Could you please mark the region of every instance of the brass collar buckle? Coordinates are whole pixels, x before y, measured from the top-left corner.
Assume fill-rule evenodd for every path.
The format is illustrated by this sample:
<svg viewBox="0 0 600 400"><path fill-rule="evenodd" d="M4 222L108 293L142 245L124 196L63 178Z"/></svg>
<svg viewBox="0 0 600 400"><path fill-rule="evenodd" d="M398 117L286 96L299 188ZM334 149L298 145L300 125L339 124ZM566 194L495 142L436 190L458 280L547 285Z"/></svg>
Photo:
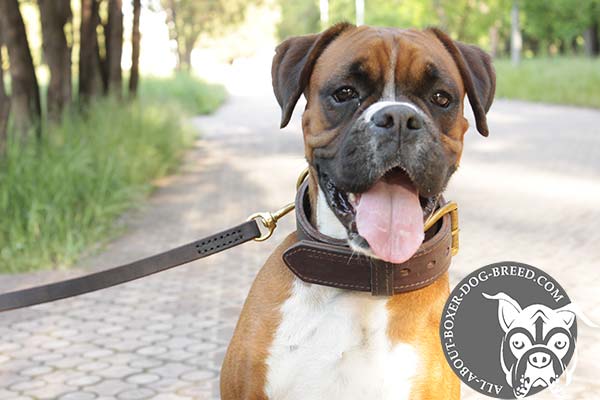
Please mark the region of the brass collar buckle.
<svg viewBox="0 0 600 400"><path fill-rule="evenodd" d="M457 203L453 201L449 201L439 208L432 214L429 217L426 221L424 226L424 230L427 231L432 227L446 214L450 213L451 219L452 250L452 254L453 256L457 254L459 250L459 232L458 211L458 207Z"/></svg>

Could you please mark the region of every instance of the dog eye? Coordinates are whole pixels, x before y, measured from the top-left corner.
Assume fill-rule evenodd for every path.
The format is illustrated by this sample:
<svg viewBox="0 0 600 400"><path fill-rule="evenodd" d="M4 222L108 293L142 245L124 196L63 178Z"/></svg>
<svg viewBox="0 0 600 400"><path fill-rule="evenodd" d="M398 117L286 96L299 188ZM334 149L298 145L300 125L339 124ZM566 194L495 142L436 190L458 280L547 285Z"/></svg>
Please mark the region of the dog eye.
<svg viewBox="0 0 600 400"><path fill-rule="evenodd" d="M566 341L559 340L555 342L555 347L560 350L566 347Z"/></svg>
<svg viewBox="0 0 600 400"><path fill-rule="evenodd" d="M437 105L443 108L447 108L450 105L451 101L451 95L444 91L437 91L432 97L432 102Z"/></svg>
<svg viewBox="0 0 600 400"><path fill-rule="evenodd" d="M337 89L332 96L337 103L342 103L355 99L359 97L358 92L353 88L348 86Z"/></svg>
<svg viewBox="0 0 600 400"><path fill-rule="evenodd" d="M512 343L513 347L518 350L522 349L524 347L524 343L522 341L518 340L514 340Z"/></svg>

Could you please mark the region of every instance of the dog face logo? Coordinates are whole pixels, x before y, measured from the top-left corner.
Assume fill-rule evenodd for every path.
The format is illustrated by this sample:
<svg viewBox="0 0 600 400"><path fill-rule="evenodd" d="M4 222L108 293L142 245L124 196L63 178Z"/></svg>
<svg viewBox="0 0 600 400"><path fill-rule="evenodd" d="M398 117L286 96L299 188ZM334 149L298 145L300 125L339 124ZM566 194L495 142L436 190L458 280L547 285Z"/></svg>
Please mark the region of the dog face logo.
<svg viewBox="0 0 600 400"><path fill-rule="evenodd" d="M561 375L565 370L575 351L575 337L572 330L575 320L575 314L570 304L558 309L552 309L542 304L533 304L523 309L516 301L505 293L501 292L494 295L482 294L485 298L498 301L498 319L500 326L504 332L500 350L500 360L508 385L513 388L513 392L516 398L522 398L536 393L552 385Z"/></svg>

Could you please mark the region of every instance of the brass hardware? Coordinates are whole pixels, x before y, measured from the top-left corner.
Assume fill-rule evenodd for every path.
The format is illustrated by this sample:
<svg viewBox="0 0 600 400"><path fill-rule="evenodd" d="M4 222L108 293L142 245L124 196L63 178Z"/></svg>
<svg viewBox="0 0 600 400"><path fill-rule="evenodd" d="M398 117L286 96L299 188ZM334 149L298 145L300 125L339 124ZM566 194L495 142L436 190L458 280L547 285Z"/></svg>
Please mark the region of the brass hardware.
<svg viewBox="0 0 600 400"><path fill-rule="evenodd" d="M260 237L253 239L257 241L261 242L266 240L271 237L277 226L277 222L284 216L293 210L295 207L294 203L289 203L280 209L274 212L261 212L253 214L247 220L258 219L267 230L268 232L262 233Z"/></svg>
<svg viewBox="0 0 600 400"><path fill-rule="evenodd" d="M296 189L298 190L304 181L307 177L309 173L309 169L307 166L300 174L297 180L296 185Z"/></svg>
<svg viewBox="0 0 600 400"><path fill-rule="evenodd" d="M253 214L247 219L250 220L255 219L260 221L263 226L267 229L268 232L262 233L260 237L253 239L259 242L265 241L271 237L277 226L277 222L283 217L295 209L295 204L292 202L274 212L261 212ZM296 183L296 189L298 189L307 177L310 169L307 166L300 174Z"/></svg>
<svg viewBox="0 0 600 400"><path fill-rule="evenodd" d="M442 206L431 215L426 221L424 230L427 231L445 215L450 213L451 219L452 248L452 254L453 256L457 254L459 249L459 232L458 211L458 207L456 202L450 201Z"/></svg>

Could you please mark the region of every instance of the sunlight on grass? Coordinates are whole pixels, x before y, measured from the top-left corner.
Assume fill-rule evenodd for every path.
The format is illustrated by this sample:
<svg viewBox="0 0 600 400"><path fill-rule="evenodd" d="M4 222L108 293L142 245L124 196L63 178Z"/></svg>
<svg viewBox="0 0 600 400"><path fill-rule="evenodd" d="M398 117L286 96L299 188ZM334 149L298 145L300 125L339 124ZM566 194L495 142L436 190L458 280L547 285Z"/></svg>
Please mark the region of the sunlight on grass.
<svg viewBox="0 0 600 400"><path fill-rule="evenodd" d="M570 58L561 58L543 59L535 59L525 60L516 68L507 60L496 60L494 64L497 72L497 89L496 96L500 98L519 99L540 102L584 106L600 108L600 59Z"/></svg>
<svg viewBox="0 0 600 400"><path fill-rule="evenodd" d="M114 231L114 221L123 211L139 202L152 188L152 180L171 172L178 164L184 149L190 145L195 132L186 125L185 117L214 110L225 98L224 88L205 84L188 77L179 77L173 80L148 79L140 89L140 101L122 102L112 99L104 99L93 103L84 115L74 112L67 115L59 125L45 128L42 141L23 143L11 140L4 158L0 158L0 260L0 272L17 272L70 265L90 245L105 241Z"/></svg>

